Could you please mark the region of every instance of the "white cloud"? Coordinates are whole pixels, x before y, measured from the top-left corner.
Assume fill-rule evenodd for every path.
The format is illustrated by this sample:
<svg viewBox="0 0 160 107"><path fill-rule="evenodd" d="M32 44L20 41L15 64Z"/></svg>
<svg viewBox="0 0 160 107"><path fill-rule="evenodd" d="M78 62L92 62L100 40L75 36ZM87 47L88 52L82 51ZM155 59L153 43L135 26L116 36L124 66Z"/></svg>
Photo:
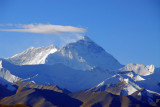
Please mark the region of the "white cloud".
<svg viewBox="0 0 160 107"><path fill-rule="evenodd" d="M33 33L48 34L59 34L74 33L83 33L87 32L87 30L83 28L76 27L70 26L55 25L49 24L25 24L27 25L23 24L17 24L13 26L17 28L15 29L0 29L0 31L4 31L17 32L24 32ZM11 23L10 26L12 25Z"/></svg>

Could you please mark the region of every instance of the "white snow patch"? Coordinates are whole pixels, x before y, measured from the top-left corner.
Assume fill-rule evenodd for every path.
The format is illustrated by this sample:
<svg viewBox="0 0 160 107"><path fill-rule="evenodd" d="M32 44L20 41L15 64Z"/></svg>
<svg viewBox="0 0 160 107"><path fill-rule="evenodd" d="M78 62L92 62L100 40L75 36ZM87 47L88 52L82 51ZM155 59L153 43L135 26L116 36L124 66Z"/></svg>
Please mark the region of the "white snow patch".
<svg viewBox="0 0 160 107"><path fill-rule="evenodd" d="M154 65L148 65L146 66L142 64L127 64L129 65L124 66L126 67L120 68L120 71L132 71L136 73L137 74L141 75L142 76L146 76L151 74L154 73L155 67Z"/></svg>
<svg viewBox="0 0 160 107"><path fill-rule="evenodd" d="M54 46L52 45L48 47L41 47L37 48L31 47L23 52L15 55L10 58L7 58L8 61L14 64L19 65L31 65L40 64L44 64L46 59L48 56L48 55L53 53L57 51L58 49Z"/></svg>
<svg viewBox="0 0 160 107"><path fill-rule="evenodd" d="M22 79L10 73L11 72L3 68L1 68L0 71L0 77L3 78L9 82L13 83L18 81Z"/></svg>
<svg viewBox="0 0 160 107"><path fill-rule="evenodd" d="M128 81L128 83L124 88L121 94L121 95L126 96L130 95L137 91L141 89L138 85L130 81Z"/></svg>
<svg viewBox="0 0 160 107"><path fill-rule="evenodd" d="M0 60L0 68L2 68L2 60Z"/></svg>
<svg viewBox="0 0 160 107"><path fill-rule="evenodd" d="M138 75L132 78L134 79L132 80L137 81L141 81L145 80L145 79Z"/></svg>

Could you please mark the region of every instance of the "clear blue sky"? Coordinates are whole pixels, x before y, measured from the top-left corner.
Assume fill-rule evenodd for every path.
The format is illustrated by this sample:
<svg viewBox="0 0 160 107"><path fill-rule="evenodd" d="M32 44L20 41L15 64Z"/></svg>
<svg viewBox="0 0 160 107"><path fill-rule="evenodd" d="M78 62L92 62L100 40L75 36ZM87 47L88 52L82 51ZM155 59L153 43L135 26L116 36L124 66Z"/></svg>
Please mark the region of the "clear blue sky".
<svg viewBox="0 0 160 107"><path fill-rule="evenodd" d="M4 29L4 25L9 24L31 24L35 23L39 24L51 24L55 25L70 26L79 27L89 30L86 34L88 36L94 41L105 49L109 53L113 55L119 62L123 64L134 63L138 63L147 65L149 64L153 64L160 68L160 0L0 0L0 29ZM24 50L31 46L36 46L34 47L43 46L47 46L51 44L60 45L60 43L57 36L53 34L38 34L34 33L14 32L8 32L0 31L0 57L9 57ZM7 28L11 28L8 25Z"/></svg>

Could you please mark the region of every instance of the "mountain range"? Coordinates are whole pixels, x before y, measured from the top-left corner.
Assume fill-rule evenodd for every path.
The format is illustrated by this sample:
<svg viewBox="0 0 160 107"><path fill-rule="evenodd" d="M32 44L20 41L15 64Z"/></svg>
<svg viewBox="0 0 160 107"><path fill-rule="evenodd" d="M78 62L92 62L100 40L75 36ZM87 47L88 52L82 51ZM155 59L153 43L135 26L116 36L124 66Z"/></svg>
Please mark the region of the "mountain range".
<svg viewBox="0 0 160 107"><path fill-rule="evenodd" d="M52 45L48 47L39 47L37 48L31 47L21 53L15 55L9 58L0 58L0 87L2 94L4 95L0 94L0 104L23 104L31 106L39 107L48 106L74 106L72 107L81 106L99 106L114 106L160 106L160 77L159 79L160 72L160 68L157 68L153 65L133 64L123 65L110 54L106 52L103 48L98 45L89 38L85 36L81 39L73 43L70 43L65 46L61 48L57 48L56 46ZM68 102L60 101L61 98ZM35 99L36 96L40 99ZM8 94L2 93L4 92L6 93L6 90ZM20 98L17 96L22 96ZM34 101L29 101L32 99ZM46 95L42 94L46 93Z"/></svg>

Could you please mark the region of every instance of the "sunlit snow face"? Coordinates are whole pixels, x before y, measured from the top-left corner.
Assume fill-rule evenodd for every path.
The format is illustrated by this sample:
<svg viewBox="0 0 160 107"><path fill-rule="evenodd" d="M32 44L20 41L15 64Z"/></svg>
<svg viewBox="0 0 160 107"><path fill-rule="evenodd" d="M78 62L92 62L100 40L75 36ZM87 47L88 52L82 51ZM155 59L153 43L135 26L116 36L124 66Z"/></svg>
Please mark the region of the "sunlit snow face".
<svg viewBox="0 0 160 107"><path fill-rule="evenodd" d="M0 59L0 68L2 68L2 61Z"/></svg>

